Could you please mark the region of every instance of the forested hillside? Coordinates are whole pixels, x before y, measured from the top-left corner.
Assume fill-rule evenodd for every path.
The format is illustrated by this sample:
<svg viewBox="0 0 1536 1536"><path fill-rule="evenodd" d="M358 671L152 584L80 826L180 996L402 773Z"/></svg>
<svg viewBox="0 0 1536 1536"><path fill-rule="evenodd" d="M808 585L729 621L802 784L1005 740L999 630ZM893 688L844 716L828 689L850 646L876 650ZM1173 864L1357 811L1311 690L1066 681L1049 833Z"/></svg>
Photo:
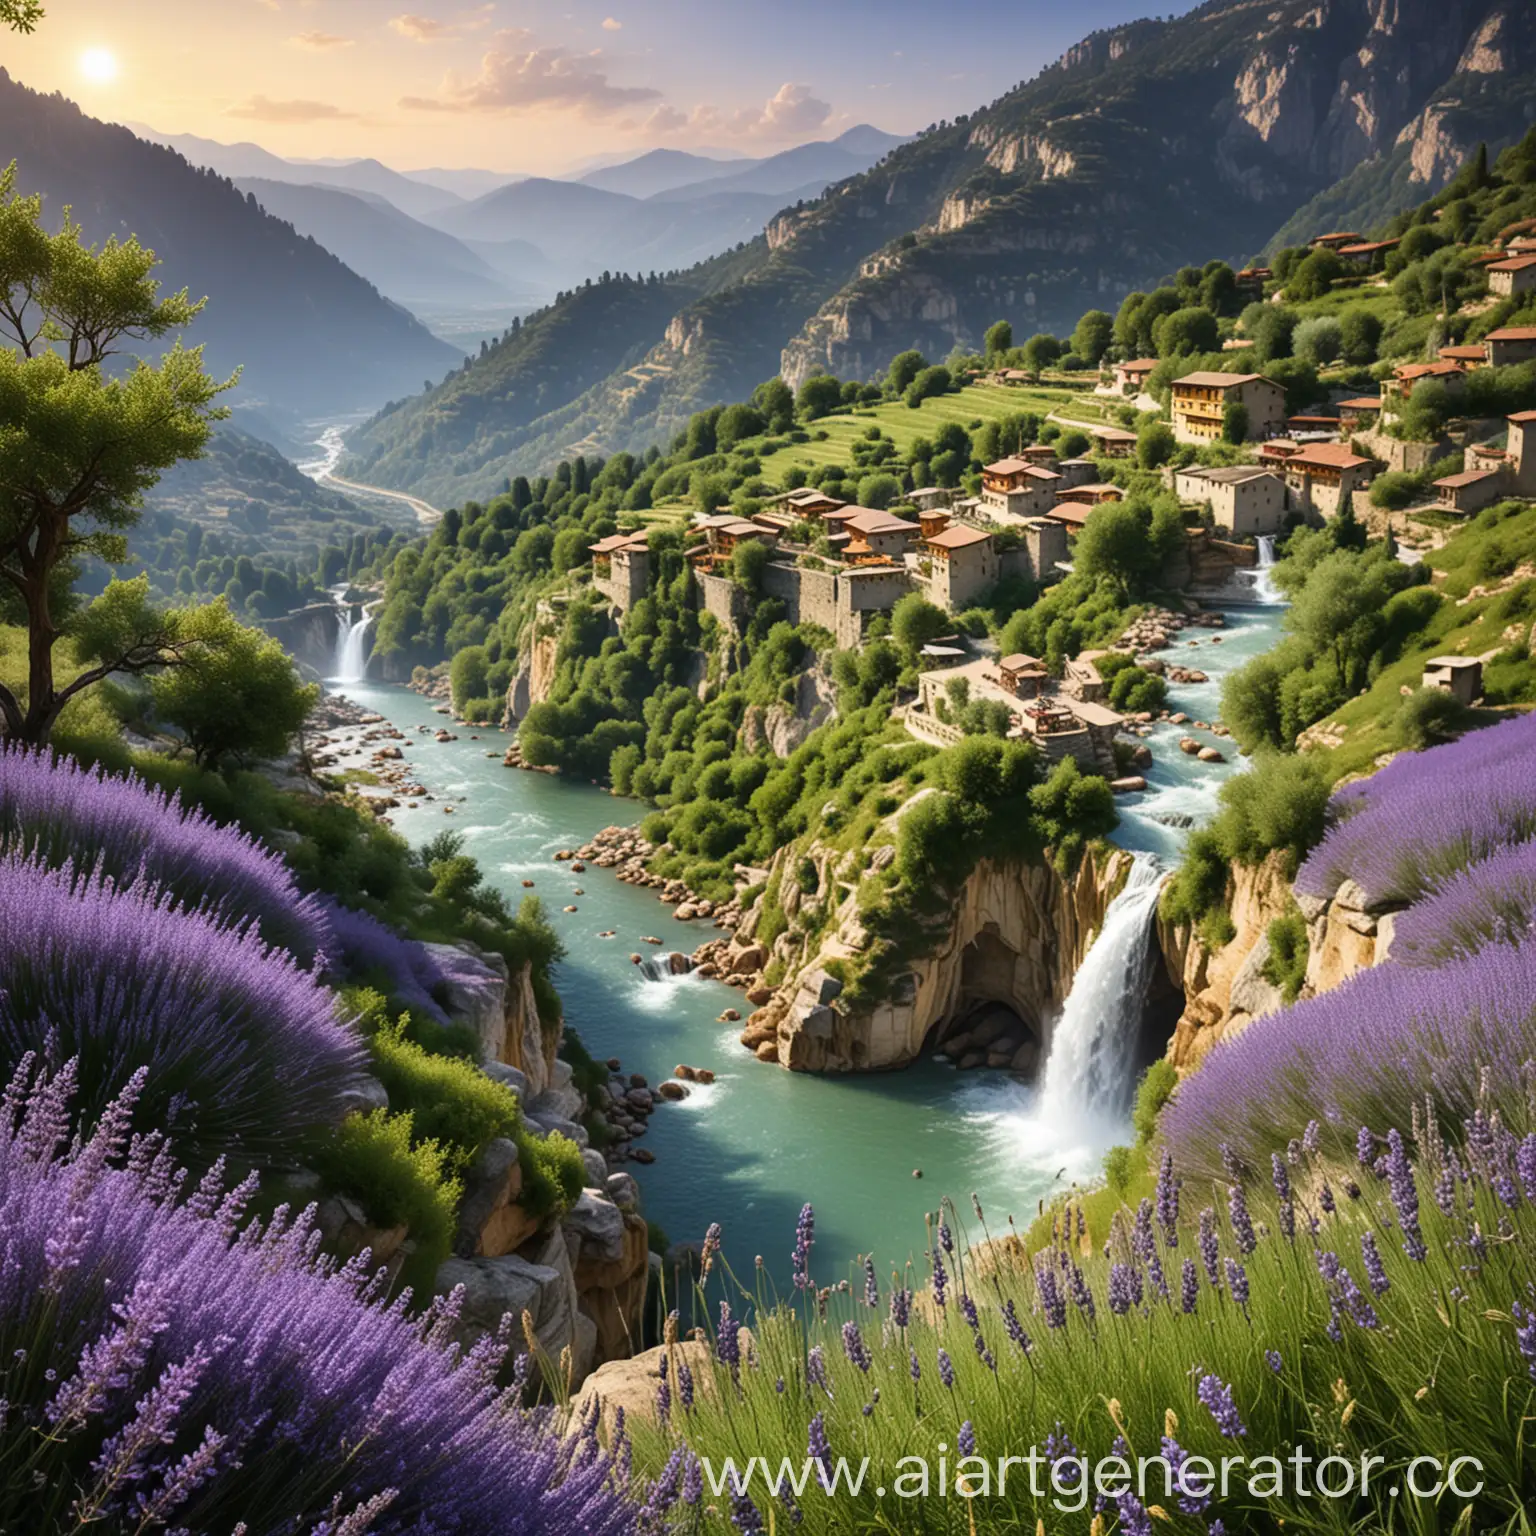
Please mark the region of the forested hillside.
<svg viewBox="0 0 1536 1536"><path fill-rule="evenodd" d="M642 378L618 366L598 381L565 378L555 410L517 411L518 441L489 446L499 409L466 441L461 419L466 398L502 391L479 363L450 392L430 392L409 407L418 440L445 421L453 449L380 465L381 483L422 491L451 471L467 493L491 495L505 476L546 469L573 450L635 451L676 431L694 410L747 395L758 382L780 372L794 387L815 371L869 379L910 346L933 356L976 347L990 322L1007 317L1021 332L1066 330L1086 308L1108 307L1189 261L1236 261L1261 250L1297 210L1356 173L1370 213L1382 219L1436 192L1480 138L1496 149L1523 134L1533 63L1515 0L1328 0L1216 0L1175 21L1149 20L1091 36L1031 81L968 117L937 126L813 202L778 215L726 286L715 281L653 331ZM357 441L363 461L392 435L375 427ZM1357 193L1334 194L1345 209Z"/></svg>
<svg viewBox="0 0 1536 1536"><path fill-rule="evenodd" d="M0 69L0 157L17 159L20 191L44 194L44 221L56 228L67 203L89 242L136 236L161 257L160 279L167 293L186 286L194 299L207 295L211 302L197 323L196 340L206 346L209 369L222 375L243 366L240 394L298 412L357 410L441 376L460 356L321 247L269 215L222 177L194 168L173 151L141 140L126 129L95 121L65 99L29 91Z"/></svg>

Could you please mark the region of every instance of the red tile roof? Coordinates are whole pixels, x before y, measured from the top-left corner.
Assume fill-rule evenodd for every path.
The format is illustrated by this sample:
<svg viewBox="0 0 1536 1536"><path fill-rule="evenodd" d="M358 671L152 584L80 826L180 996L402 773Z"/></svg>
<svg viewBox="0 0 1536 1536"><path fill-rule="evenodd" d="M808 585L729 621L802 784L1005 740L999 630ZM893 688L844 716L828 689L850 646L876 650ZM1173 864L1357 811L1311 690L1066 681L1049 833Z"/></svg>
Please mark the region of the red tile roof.
<svg viewBox="0 0 1536 1536"><path fill-rule="evenodd" d="M925 543L933 547L945 549L956 549L990 541L991 535L979 529L964 525L954 525L926 539Z"/></svg>
<svg viewBox="0 0 1536 1536"><path fill-rule="evenodd" d="M1525 270L1536 265L1536 254L1520 255L1500 261L1489 266L1487 270L1494 272L1513 272Z"/></svg>
<svg viewBox="0 0 1536 1536"><path fill-rule="evenodd" d="M1489 333L1486 340L1493 341L1536 341L1536 326L1514 326L1499 329Z"/></svg>
<svg viewBox="0 0 1536 1536"><path fill-rule="evenodd" d="M1287 466L1320 467L1343 470L1367 465L1371 461L1357 455L1341 444L1320 443L1308 445L1285 461Z"/></svg>
<svg viewBox="0 0 1536 1536"><path fill-rule="evenodd" d="M1188 385L1226 389L1235 386L1257 381L1269 384L1276 388L1282 387L1259 374L1230 374L1214 372L1194 372L1172 382L1175 390L1181 385Z"/></svg>

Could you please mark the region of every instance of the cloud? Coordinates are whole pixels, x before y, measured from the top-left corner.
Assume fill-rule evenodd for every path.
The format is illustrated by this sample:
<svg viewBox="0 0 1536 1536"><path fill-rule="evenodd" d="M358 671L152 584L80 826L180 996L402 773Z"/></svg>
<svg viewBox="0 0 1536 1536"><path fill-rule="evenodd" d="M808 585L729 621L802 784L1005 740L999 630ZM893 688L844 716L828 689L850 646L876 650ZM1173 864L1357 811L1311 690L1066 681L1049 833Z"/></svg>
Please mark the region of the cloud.
<svg viewBox="0 0 1536 1536"><path fill-rule="evenodd" d="M416 42L432 42L451 36L456 29L451 23L435 18L409 13L405 13L390 19L389 26L399 34Z"/></svg>
<svg viewBox="0 0 1536 1536"><path fill-rule="evenodd" d="M261 95L254 95L243 104L228 109L227 116L269 123L286 124L334 120L354 119L358 115L327 103L301 99L273 100Z"/></svg>
<svg viewBox="0 0 1536 1536"><path fill-rule="evenodd" d="M604 118L624 109L661 102L662 92L649 87L626 87L613 84L601 64L601 53L575 54L563 48L533 46L532 34L520 28L496 34L483 57L479 75L469 81L450 76L438 98L406 97L400 103L408 109L453 112L515 113L541 108L573 111L589 118Z"/></svg>
<svg viewBox="0 0 1536 1536"><path fill-rule="evenodd" d="M610 15L601 23L603 30L613 32L621 31L623 27L623 22Z"/></svg>
<svg viewBox="0 0 1536 1536"><path fill-rule="evenodd" d="M759 108L743 108L730 113L712 104L701 104L686 114L663 102L642 122L634 125L638 132L653 136L667 136L708 134L746 140L803 140L825 127L834 114L830 104L814 95L809 85L787 82Z"/></svg>
<svg viewBox="0 0 1536 1536"><path fill-rule="evenodd" d="M292 45L312 50L323 51L337 48L353 46L355 40L344 36L318 31L306 31L288 39Z"/></svg>

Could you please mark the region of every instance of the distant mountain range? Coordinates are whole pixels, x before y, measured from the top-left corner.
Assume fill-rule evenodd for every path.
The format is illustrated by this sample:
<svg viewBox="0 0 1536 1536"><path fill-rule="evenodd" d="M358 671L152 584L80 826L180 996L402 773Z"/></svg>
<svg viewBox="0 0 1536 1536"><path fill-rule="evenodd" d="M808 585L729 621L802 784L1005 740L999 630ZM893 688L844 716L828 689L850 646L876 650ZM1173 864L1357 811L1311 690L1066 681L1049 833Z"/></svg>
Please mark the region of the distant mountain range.
<svg viewBox="0 0 1536 1536"><path fill-rule="evenodd" d="M903 139L863 124L828 142L809 143L763 159L722 159L662 149L570 179L512 176L474 169L397 172L375 160L289 160L251 143L225 144L191 135L165 135L135 124L136 132L236 181L270 211L336 254L392 298L427 317L445 308L527 309L606 271L685 269L757 236L781 207L821 195L826 185L863 170ZM390 222L378 198L408 219Z"/></svg>
<svg viewBox="0 0 1536 1536"><path fill-rule="evenodd" d="M161 258L160 280L168 291L187 286L194 297L208 296L210 303L186 336L189 344L205 344L210 368L220 374L244 366L239 394L248 402L267 401L277 412L336 413L368 407L441 376L463 358L334 256L267 212L223 177L192 167L181 155L86 115L65 98L31 92L0 69L0 144L6 157L16 157L22 191L43 193L46 221L56 226L67 203L89 241L136 235Z"/></svg>
<svg viewBox="0 0 1536 1536"><path fill-rule="evenodd" d="M655 328L653 345L637 362L629 328L611 311L604 322L629 341L604 380L586 384L601 336L573 346L583 366L540 378L541 416L507 399L499 347L426 395L398 407L349 439L356 459L384 484L429 492L439 502L491 492L507 475L538 470L578 449L603 455L666 440L699 408L743 397L776 372L795 385L820 368L842 377L872 378L909 346L935 357L979 345L986 325L1005 317L1019 334L1067 331L1086 308L1110 308L1189 261L1256 256L1277 238L1301 238L1324 226L1364 227L1425 200L1482 139L1494 150L1521 137L1536 116L1536 40L1528 0L1211 0L1176 19L1149 19L1095 33L996 102L886 152L876 144L878 162L805 206L781 212L745 250L677 276L666 291L695 295ZM728 168L699 186L714 196L754 172ZM654 290L614 294L614 305L650 306Z"/></svg>

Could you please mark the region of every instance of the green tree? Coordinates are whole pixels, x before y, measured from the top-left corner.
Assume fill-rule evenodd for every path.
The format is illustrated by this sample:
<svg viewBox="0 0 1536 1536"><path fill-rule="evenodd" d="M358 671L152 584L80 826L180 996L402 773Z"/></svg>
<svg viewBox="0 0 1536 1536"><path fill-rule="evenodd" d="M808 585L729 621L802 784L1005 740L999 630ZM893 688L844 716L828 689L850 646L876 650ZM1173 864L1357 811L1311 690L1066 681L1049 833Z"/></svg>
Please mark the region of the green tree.
<svg viewBox="0 0 1536 1536"><path fill-rule="evenodd" d="M1340 317L1340 354L1344 362L1358 366L1376 362L1383 328L1380 319L1370 310L1362 306L1354 306L1344 311Z"/></svg>
<svg viewBox="0 0 1536 1536"><path fill-rule="evenodd" d="M1247 441L1250 427L1250 417L1248 409L1241 401L1233 400L1224 405L1222 437L1227 443L1237 445Z"/></svg>
<svg viewBox="0 0 1536 1536"><path fill-rule="evenodd" d="M303 684L280 644L261 632L242 626L221 602L184 612L178 628L187 650L179 663L151 679L153 708L160 719L181 730L199 765L215 767L229 759L246 760L279 757L300 729L318 697L318 686Z"/></svg>
<svg viewBox="0 0 1536 1536"><path fill-rule="evenodd" d="M892 505L901 495L901 485L894 475L888 472L877 472L863 476L858 484L857 501L862 506L882 510Z"/></svg>
<svg viewBox="0 0 1536 1536"><path fill-rule="evenodd" d="M31 33L45 14L38 0L0 0L0 25L25 34Z"/></svg>
<svg viewBox="0 0 1536 1536"><path fill-rule="evenodd" d="M1062 343L1055 337L1046 333L1036 333L1024 344L1023 351L1024 366L1027 371L1037 375L1043 372L1062 355Z"/></svg>
<svg viewBox="0 0 1536 1536"><path fill-rule="evenodd" d="M53 650L60 639L83 624L70 594L74 567L87 556L119 564L126 556L124 532L138 521L143 493L174 463L201 455L214 421L228 414L213 403L223 387L203 370L201 351L176 347L159 361L113 371L112 360L131 346L188 326L202 307L182 292L163 299L152 275L157 259L132 238L93 249L82 244L79 227L67 217L58 235L49 235L42 222L41 198L18 195L14 162L0 177L0 334L8 343L0 359L0 574L28 629L28 683L25 708L17 694L0 685L0 715L6 734L34 743L45 741L67 699L115 672L140 672L175 661L181 655L180 623L121 593L91 626L93 661L68 686L56 686Z"/></svg>
<svg viewBox="0 0 1536 1536"><path fill-rule="evenodd" d="M1218 329L1215 315L1203 307L1186 307L1161 317L1153 327L1154 347L1159 357L1174 357L1213 352L1218 346Z"/></svg>
<svg viewBox="0 0 1536 1536"><path fill-rule="evenodd" d="M888 373L889 387L894 394L901 395L928 366L927 361L919 351L911 349L897 354L892 360Z"/></svg>
<svg viewBox="0 0 1536 1536"><path fill-rule="evenodd" d="M1008 352L1013 347L1013 331L1010 321L999 320L986 330L984 338L984 352L989 359L999 354Z"/></svg>
<svg viewBox="0 0 1536 1536"><path fill-rule="evenodd" d="M1325 366L1338 358L1342 350L1342 322L1338 317L1329 315L1316 315L1303 320L1297 325L1292 338L1293 353L1298 359L1317 367Z"/></svg>
<svg viewBox="0 0 1536 1536"><path fill-rule="evenodd" d="M892 610L891 633L895 642L910 654L916 654L924 646L950 629L951 621L946 612L914 591L899 599Z"/></svg>
<svg viewBox="0 0 1536 1536"><path fill-rule="evenodd" d="M731 559L731 569L734 579L748 591L756 594L761 591L762 576L770 555L769 547L762 539L745 539L734 548Z"/></svg>
<svg viewBox="0 0 1536 1536"><path fill-rule="evenodd" d="M737 403L725 407L716 423L716 445L721 452L727 451L741 441L760 435L765 431L767 424L761 412L754 405Z"/></svg>
<svg viewBox="0 0 1536 1536"><path fill-rule="evenodd" d="M1137 428L1137 462L1142 469L1156 469L1170 459L1178 446L1171 425L1154 417L1150 417Z"/></svg>
<svg viewBox="0 0 1536 1536"><path fill-rule="evenodd" d="M715 515L728 500L730 493L729 482L722 476L700 470L694 472L690 482L690 496L696 509L706 516ZM522 537L539 530L529 529Z"/></svg>
<svg viewBox="0 0 1536 1536"><path fill-rule="evenodd" d="M1056 444L1057 453L1061 459L1073 459L1081 457L1086 454L1091 446L1091 438L1081 429L1069 428L1063 431Z"/></svg>
<svg viewBox="0 0 1536 1536"><path fill-rule="evenodd" d="M484 646L465 646L454 654L450 667L450 684L453 706L461 712L470 701L486 697L488 693L489 658Z"/></svg>
<svg viewBox="0 0 1536 1536"><path fill-rule="evenodd" d="M801 418L809 422L837 411L841 404L841 384L835 377L828 375L813 375L802 384L796 396L796 408Z"/></svg>
<svg viewBox="0 0 1536 1536"><path fill-rule="evenodd" d="M924 400L948 393L952 386L952 377L948 368L942 365L925 368L907 385L903 397L906 404L913 409L919 408Z"/></svg>
<svg viewBox="0 0 1536 1536"><path fill-rule="evenodd" d="M770 431L777 432L786 432L794 426L795 416L795 397L786 382L777 376L759 385L753 393L752 402L766 419Z"/></svg>
<svg viewBox="0 0 1536 1536"><path fill-rule="evenodd" d="M1254 305L1244 312L1243 323L1245 332L1253 342L1258 361L1263 364L1292 355L1292 337L1298 322L1296 312L1281 305Z"/></svg>
<svg viewBox="0 0 1536 1536"><path fill-rule="evenodd" d="M1330 249L1322 248L1314 251L1302 260L1286 280L1285 291L1287 301L1291 303L1307 302L1327 297L1335 280L1346 275L1348 270L1343 259Z"/></svg>
<svg viewBox="0 0 1536 1536"><path fill-rule="evenodd" d="M1073 331L1071 339L1071 350L1091 365L1098 366L1113 339L1113 319L1107 312L1100 310L1089 310L1082 315Z"/></svg>

